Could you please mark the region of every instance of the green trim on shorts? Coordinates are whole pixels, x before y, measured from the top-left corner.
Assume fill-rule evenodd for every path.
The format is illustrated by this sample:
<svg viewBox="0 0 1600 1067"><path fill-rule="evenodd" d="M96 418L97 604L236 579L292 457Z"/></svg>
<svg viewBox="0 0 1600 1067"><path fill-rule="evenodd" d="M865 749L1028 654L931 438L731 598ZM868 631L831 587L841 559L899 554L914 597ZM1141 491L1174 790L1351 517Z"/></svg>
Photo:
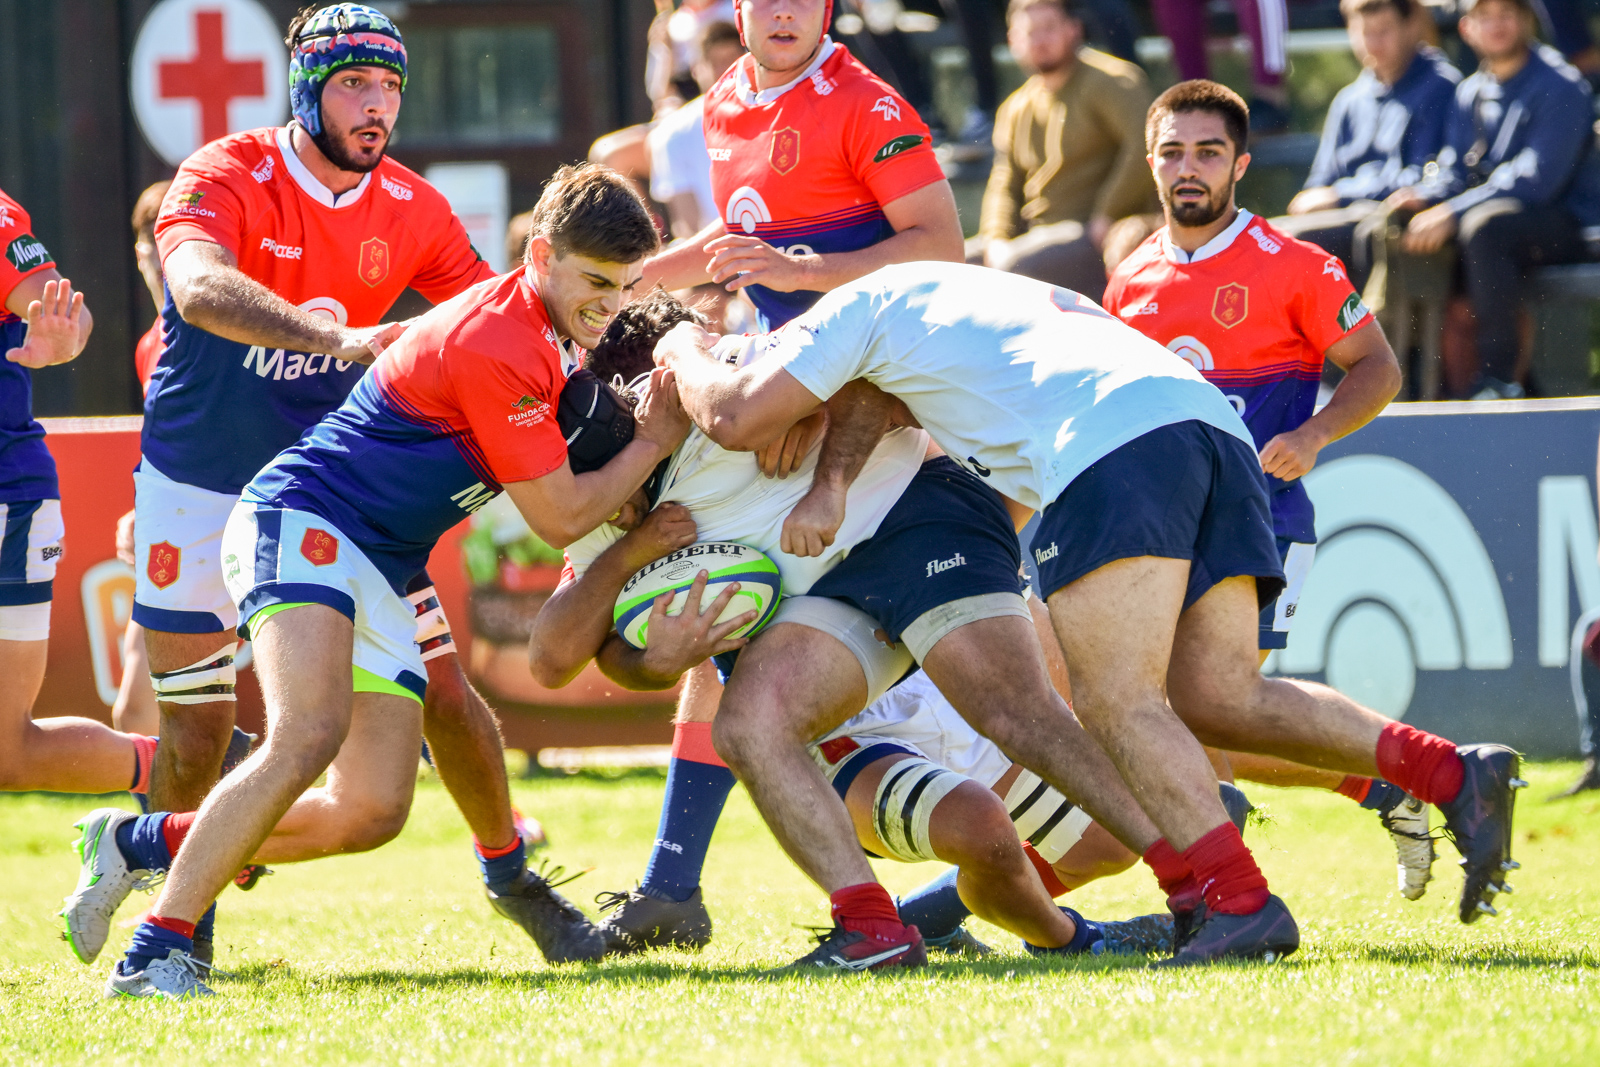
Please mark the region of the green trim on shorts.
<svg viewBox="0 0 1600 1067"><path fill-rule="evenodd" d="M357 665L353 665L353 693L374 693L387 694L405 697L422 705L423 701L412 691L399 683L382 677Z"/></svg>
<svg viewBox="0 0 1600 1067"><path fill-rule="evenodd" d="M268 605L260 609L251 616L244 627L253 639L259 626L276 614L289 609L299 607L308 606L313 602L287 602Z"/></svg>

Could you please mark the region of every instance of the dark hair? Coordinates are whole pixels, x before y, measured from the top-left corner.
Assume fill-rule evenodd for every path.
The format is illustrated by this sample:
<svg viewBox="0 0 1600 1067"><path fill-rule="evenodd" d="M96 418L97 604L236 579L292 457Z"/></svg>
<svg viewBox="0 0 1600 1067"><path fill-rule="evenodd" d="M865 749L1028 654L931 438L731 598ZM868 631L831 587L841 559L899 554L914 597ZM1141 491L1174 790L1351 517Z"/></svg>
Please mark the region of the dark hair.
<svg viewBox="0 0 1600 1067"><path fill-rule="evenodd" d="M316 13L322 9L323 5L313 4L301 8L288 22L284 43L292 54L306 25Z"/></svg>
<svg viewBox="0 0 1600 1067"><path fill-rule="evenodd" d="M154 183L142 191L135 204L131 218L132 229L136 235L141 235L148 230L152 230L158 218L162 201L171 184L171 180L163 180Z"/></svg>
<svg viewBox="0 0 1600 1067"><path fill-rule="evenodd" d="M1007 22L1026 9L1038 6L1047 6L1056 8L1063 17L1081 21L1082 15L1078 0L1010 0L1007 7L1006 16Z"/></svg>
<svg viewBox="0 0 1600 1067"><path fill-rule="evenodd" d="M584 366L608 383L619 375L625 384L654 369L653 353L656 345L667 332L679 323L689 321L708 328L710 320L699 309L684 304L665 290L658 288L642 297L625 304L613 319L599 342L586 356Z"/></svg>
<svg viewBox="0 0 1600 1067"><path fill-rule="evenodd" d="M720 20L710 23L699 38L699 50L702 57L711 49L720 45L733 45L743 50L743 44L736 26L730 22Z"/></svg>
<svg viewBox="0 0 1600 1067"><path fill-rule="evenodd" d="M1503 0L1525 13L1537 18L1537 13L1530 0ZM1458 13L1463 16L1471 15L1484 0L1463 0L1458 6Z"/></svg>
<svg viewBox="0 0 1600 1067"><path fill-rule="evenodd" d="M1236 92L1214 81L1197 79L1178 83L1159 95L1148 111L1145 132L1147 152L1154 154L1155 140L1160 122L1169 115L1192 112L1210 113L1221 117L1228 136L1234 145L1236 156L1248 150L1249 111L1247 104Z"/></svg>
<svg viewBox="0 0 1600 1067"><path fill-rule="evenodd" d="M1376 14L1384 9L1392 10L1400 21L1405 22L1412 18L1418 8L1415 0L1341 0L1340 7L1341 15L1347 20L1357 14L1368 16Z"/></svg>
<svg viewBox="0 0 1600 1067"><path fill-rule="evenodd" d="M532 211L529 237L545 237L560 257L574 253L599 261L613 263L634 263L659 249L659 234L648 208L630 183L618 173L600 164L585 163L560 167L550 180Z"/></svg>

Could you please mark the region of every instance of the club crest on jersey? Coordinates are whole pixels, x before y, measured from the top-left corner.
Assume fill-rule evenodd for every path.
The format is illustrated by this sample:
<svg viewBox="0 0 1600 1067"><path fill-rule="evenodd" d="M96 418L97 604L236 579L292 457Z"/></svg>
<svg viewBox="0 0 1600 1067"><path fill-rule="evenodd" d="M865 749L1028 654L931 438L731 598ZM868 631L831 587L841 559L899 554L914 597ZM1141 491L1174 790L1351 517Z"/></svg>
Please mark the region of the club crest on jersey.
<svg viewBox="0 0 1600 1067"><path fill-rule="evenodd" d="M316 528L308 528L304 534L300 548L301 555L314 566L320 567L336 563L338 556L339 540L323 530Z"/></svg>
<svg viewBox="0 0 1600 1067"><path fill-rule="evenodd" d="M726 207L725 220L730 229L736 227L746 234L753 234L758 225L771 222L772 216L760 193L751 186L739 187L730 197Z"/></svg>
<svg viewBox="0 0 1600 1067"><path fill-rule="evenodd" d="M181 570L181 549L168 542L163 541L150 545L147 563L147 575L152 583L159 589L166 589L178 580Z"/></svg>
<svg viewBox="0 0 1600 1067"><path fill-rule="evenodd" d="M787 175L798 163L800 155L800 132L792 128L787 127L773 131L769 156L769 161L773 169L781 175Z"/></svg>
<svg viewBox="0 0 1600 1067"><path fill-rule="evenodd" d="M1248 313L1248 288L1237 283L1230 283L1215 290L1212 312L1213 319L1225 328L1230 329L1246 320Z"/></svg>
<svg viewBox="0 0 1600 1067"><path fill-rule="evenodd" d="M375 286L387 278L390 268L390 251L386 242L379 238L373 237L361 243L358 264L358 272L363 282L370 286Z"/></svg>
<svg viewBox="0 0 1600 1067"><path fill-rule="evenodd" d="M887 95L877 99L871 109L871 113L881 113L886 122L898 121L901 117L899 102L892 96Z"/></svg>
<svg viewBox="0 0 1600 1067"><path fill-rule="evenodd" d="M264 184L272 178L274 171L274 159L269 154L251 173L252 178L259 184Z"/></svg>
<svg viewBox="0 0 1600 1067"><path fill-rule="evenodd" d="M878 149L873 158L873 162L881 162L910 149L917 147L923 143L923 136L915 134L906 134L894 138L887 142Z"/></svg>

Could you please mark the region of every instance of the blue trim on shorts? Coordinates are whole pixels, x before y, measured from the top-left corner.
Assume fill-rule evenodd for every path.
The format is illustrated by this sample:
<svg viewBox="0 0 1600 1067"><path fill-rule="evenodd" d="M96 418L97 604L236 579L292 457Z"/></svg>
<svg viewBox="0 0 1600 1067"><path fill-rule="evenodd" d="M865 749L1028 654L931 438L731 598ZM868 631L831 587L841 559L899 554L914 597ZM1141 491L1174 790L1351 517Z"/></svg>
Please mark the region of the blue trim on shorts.
<svg viewBox="0 0 1600 1067"><path fill-rule="evenodd" d="M415 694L419 701L425 701L427 680L408 670L402 670L398 676L393 679L393 681Z"/></svg>
<svg viewBox="0 0 1600 1067"><path fill-rule="evenodd" d="M159 632L180 634L208 634L226 630L219 617L212 612L180 610L153 607L141 604L136 600L132 609L132 621L147 629Z"/></svg>
<svg viewBox="0 0 1600 1067"><path fill-rule="evenodd" d="M9 584L26 582L27 556L33 519L42 505L41 499L8 504L4 525L0 527L0 581ZM25 603L36 603L41 601L28 601Z"/></svg>
<svg viewBox="0 0 1600 1067"><path fill-rule="evenodd" d="M23 606L49 602L53 599L53 580L32 583L20 582L8 582L0 581L0 607Z"/></svg>
<svg viewBox="0 0 1600 1067"><path fill-rule="evenodd" d="M873 763L887 756L902 753L918 756L922 754L906 744L890 740L883 740L867 745L848 755L830 783L842 802L851 786L861 772Z"/></svg>
<svg viewBox="0 0 1600 1067"><path fill-rule="evenodd" d="M252 512L256 525L255 566L253 580L257 587L275 582L278 576L281 534L282 509L261 508ZM241 625L247 617L241 613Z"/></svg>
<svg viewBox="0 0 1600 1067"><path fill-rule="evenodd" d="M249 641L248 623L261 609L277 604L317 603L337 610L355 623L355 601L349 594L325 585L310 583L271 582L254 586L239 604L240 621L236 632L242 638ZM396 679L399 684L406 685L404 681Z"/></svg>

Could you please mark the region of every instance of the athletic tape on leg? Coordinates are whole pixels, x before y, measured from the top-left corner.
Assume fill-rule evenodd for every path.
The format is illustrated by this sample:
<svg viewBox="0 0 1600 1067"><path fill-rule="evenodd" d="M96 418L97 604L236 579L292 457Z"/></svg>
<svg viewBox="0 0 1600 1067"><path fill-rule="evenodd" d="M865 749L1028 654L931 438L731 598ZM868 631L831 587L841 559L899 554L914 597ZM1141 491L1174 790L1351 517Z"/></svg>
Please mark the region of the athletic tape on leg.
<svg viewBox="0 0 1600 1067"><path fill-rule="evenodd" d="M878 837L893 857L910 863L937 859L929 841L929 825L934 806L968 777L922 758L912 758L892 765L879 783L874 799L873 818Z"/></svg>
<svg viewBox="0 0 1600 1067"><path fill-rule="evenodd" d="M1032 844L1036 852L1049 863L1054 864L1079 840L1092 820L1087 814L1029 770L1023 769L1006 793L1005 805L1017 829L1019 838Z"/></svg>
<svg viewBox="0 0 1600 1067"><path fill-rule="evenodd" d="M235 691L236 672L234 664L235 644L229 644L210 656L179 670L161 673L152 672L150 676L158 701L176 704L195 704L236 700Z"/></svg>
<svg viewBox="0 0 1600 1067"><path fill-rule="evenodd" d="M407 596L415 610L417 627L413 640L420 649L424 662L455 651L451 629L434 586L429 586Z"/></svg>

